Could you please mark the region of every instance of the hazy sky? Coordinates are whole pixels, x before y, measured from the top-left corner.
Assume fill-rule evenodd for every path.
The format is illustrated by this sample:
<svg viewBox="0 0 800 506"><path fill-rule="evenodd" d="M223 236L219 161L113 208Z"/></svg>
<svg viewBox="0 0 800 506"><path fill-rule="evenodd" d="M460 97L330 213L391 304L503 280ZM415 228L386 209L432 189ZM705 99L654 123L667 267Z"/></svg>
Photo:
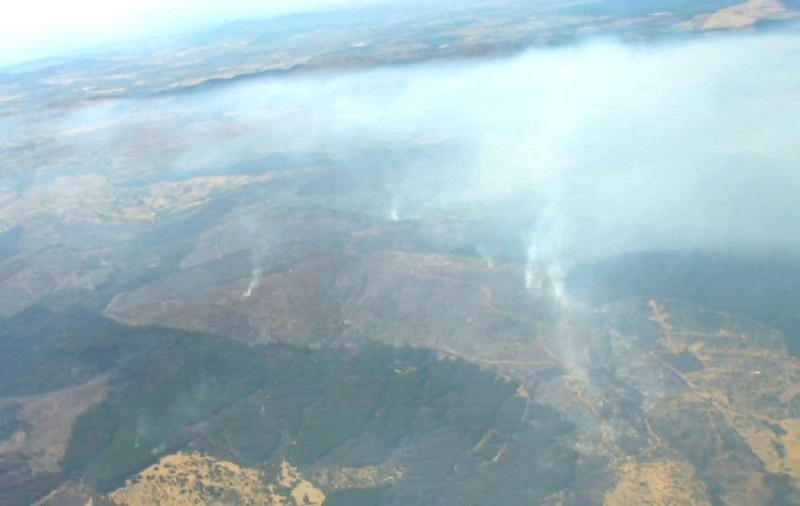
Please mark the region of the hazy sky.
<svg viewBox="0 0 800 506"><path fill-rule="evenodd" d="M167 32L192 26L237 19L254 15L267 16L325 8L377 3L381 0L294 0L290 2L273 0L227 0L222 2L209 0L75 0L67 2L52 0L25 0L6 3L0 18L0 65L24 61L117 40L123 40Z"/></svg>

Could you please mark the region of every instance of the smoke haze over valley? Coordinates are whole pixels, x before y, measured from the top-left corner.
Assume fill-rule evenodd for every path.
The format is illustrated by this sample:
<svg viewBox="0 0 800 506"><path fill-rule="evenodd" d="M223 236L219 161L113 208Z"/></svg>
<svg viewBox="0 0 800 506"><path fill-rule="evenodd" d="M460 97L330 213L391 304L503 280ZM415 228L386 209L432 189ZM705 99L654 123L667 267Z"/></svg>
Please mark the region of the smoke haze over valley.
<svg viewBox="0 0 800 506"><path fill-rule="evenodd" d="M83 105L39 117L46 125L45 145L69 142L56 147L73 156L72 170L124 181L186 179L193 174L238 173L264 158L267 168L311 167L339 175L362 194L356 211L388 219L414 219L446 216L495 222L523 243L539 243L548 254L576 258L635 250L696 248L729 251L796 250L800 245L794 227L800 207L800 175L787 168L797 163L796 133L800 114L798 35L777 34L757 37L723 37L698 41L630 46L607 39L548 51L532 51L508 59L432 64L316 76L264 79L191 94ZM5 117L7 145L26 143L25 122Z"/></svg>
<svg viewBox="0 0 800 506"><path fill-rule="evenodd" d="M199 6L185 18L203 20L185 34L174 16L182 4L165 5L162 37L73 53L64 35L64 54L0 67L0 505L147 504L541 504L549 506L652 504L794 505L800 497L800 175L800 41L797 3L773 0L627 3L496 0L425 8L415 2L307 2L283 18L252 5Z"/></svg>

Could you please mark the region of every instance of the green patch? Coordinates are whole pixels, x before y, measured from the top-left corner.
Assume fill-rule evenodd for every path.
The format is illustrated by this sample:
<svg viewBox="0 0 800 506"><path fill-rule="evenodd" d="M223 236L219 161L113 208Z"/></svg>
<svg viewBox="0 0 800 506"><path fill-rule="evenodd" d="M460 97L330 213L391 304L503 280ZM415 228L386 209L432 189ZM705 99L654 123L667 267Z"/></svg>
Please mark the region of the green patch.
<svg viewBox="0 0 800 506"><path fill-rule="evenodd" d="M360 489L342 489L330 491L326 495L325 506L377 506L381 504L383 496L387 488L381 486L380 488Z"/></svg>
<svg viewBox="0 0 800 506"><path fill-rule="evenodd" d="M187 429L261 387L268 379L266 361L245 346L216 338L169 331L145 331L129 336L124 348L131 354L120 356L120 371L108 399L82 415L75 424L65 460L66 469L73 474L79 474L88 482L103 490L109 490L122 483L125 477L149 465L164 451L182 446Z"/></svg>
<svg viewBox="0 0 800 506"><path fill-rule="evenodd" d="M1 441L10 437L20 429L22 424L18 420L17 416L21 409L21 405L17 403L11 403L0 409L0 441Z"/></svg>
<svg viewBox="0 0 800 506"><path fill-rule="evenodd" d="M434 452L435 458L420 461L418 470L426 487L439 487L439 477L451 472L454 463L478 472L498 454L497 463L510 468L500 474L545 491L570 480L575 456L560 449L556 437L570 430L551 410L530 408L527 416L540 418L539 431L529 431L522 419L526 401L514 395L518 385L463 361L439 360L432 351L371 345L359 350L306 350L283 345L252 347L215 337L166 330L121 328L104 335L72 341L69 354L104 363L113 376L112 390L107 399L77 418L64 464L67 472L106 493L122 485L127 478L156 461L160 455L188 447L245 465L262 469L285 458L301 468L326 462L351 467L378 465L408 446ZM383 493L375 490L334 493L340 504L374 504ZM491 452L472 457L469 450L488 433L492 433Z"/></svg>

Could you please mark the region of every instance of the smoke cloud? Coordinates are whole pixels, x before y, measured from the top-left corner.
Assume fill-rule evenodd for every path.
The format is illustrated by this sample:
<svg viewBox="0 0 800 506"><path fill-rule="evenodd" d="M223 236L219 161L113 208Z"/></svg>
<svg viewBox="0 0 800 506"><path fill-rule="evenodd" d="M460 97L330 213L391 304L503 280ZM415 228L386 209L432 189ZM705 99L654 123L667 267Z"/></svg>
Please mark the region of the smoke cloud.
<svg viewBox="0 0 800 506"><path fill-rule="evenodd" d="M276 165L318 166L356 182L360 198L347 201L357 210L386 221L450 216L495 222L526 245L517 255L526 258L531 268L546 268L558 280L574 259L646 249L796 250L800 245L795 229L800 220L800 178L797 136L800 124L800 38L794 34L722 37L635 47L604 40L561 49L532 51L510 59L431 64L329 75L268 79L205 92L92 106L56 118L53 138L71 135L67 145L84 159L89 145L94 160L109 160L114 171L135 165L137 174L156 176L235 170L250 159L271 160L270 156L283 153ZM497 257L498 245L481 245L481 250ZM108 152L98 156L96 144L106 145Z"/></svg>
<svg viewBox="0 0 800 506"><path fill-rule="evenodd" d="M341 166L382 185L374 187L390 220L453 214L512 223L529 244L528 259L559 271L555 258L611 254L629 250L662 248L755 249L798 248L794 227L800 218L800 179L797 137L800 121L800 36L784 35L726 38L636 48L606 41L557 50L531 52L512 59L382 70L335 76L269 81L238 87L213 98L218 105L252 126L259 123L259 114L281 114L280 124L253 130L251 142L279 145L296 152L323 152Z"/></svg>

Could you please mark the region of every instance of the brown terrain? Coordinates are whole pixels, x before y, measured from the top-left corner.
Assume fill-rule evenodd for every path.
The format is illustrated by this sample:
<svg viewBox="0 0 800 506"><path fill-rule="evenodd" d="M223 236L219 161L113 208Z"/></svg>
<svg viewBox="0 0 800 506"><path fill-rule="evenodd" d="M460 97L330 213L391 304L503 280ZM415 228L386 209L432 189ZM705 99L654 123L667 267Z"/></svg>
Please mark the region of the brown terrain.
<svg viewBox="0 0 800 506"><path fill-rule="evenodd" d="M745 320L671 301L624 301L597 310L553 295L543 273L528 291L522 266L447 255L399 251L358 252L362 231L350 232L346 253L304 259L253 278L248 265L232 266L240 256L228 251L203 263L188 262L185 272L118 296L106 309L106 315L128 325L159 326L224 334L253 344L280 341L312 347L353 347L368 341L438 350L442 356L467 360L523 383L522 392L530 401L553 406L579 425L577 444L588 460L601 461L616 483L606 496L606 504L661 504L664 497L684 498L692 504L708 504L708 486L723 490L720 496L727 504L764 503L772 492L762 484L768 473L800 479L797 457L800 362L786 354L781 334ZM718 441L698 455L680 432L703 422L706 441ZM737 469L726 463L732 454L737 456ZM293 227L301 231L313 223ZM218 278L227 269L226 282Z"/></svg>
<svg viewBox="0 0 800 506"><path fill-rule="evenodd" d="M203 455L181 453L164 457L156 464L142 471L122 488L110 494L110 498L117 504L130 506L165 505L230 504L253 505L321 506L325 499L324 493L302 477L296 468L284 461L277 476L268 477L258 470L242 468L233 462L221 461Z"/></svg>
<svg viewBox="0 0 800 506"><path fill-rule="evenodd" d="M762 20L782 20L794 18L799 14L789 10L778 0L749 0L743 3L721 10L712 14L695 18L693 22L698 23L705 30L733 29L751 26Z"/></svg>
<svg viewBox="0 0 800 506"><path fill-rule="evenodd" d="M379 67L383 65L514 53L529 44L559 45L584 32L636 39L654 33L743 29L763 21L792 20L799 15L776 0L752 0L688 19L667 11L634 18L507 10L490 17L458 12L451 23L413 20L389 30L327 26L296 36L289 47L248 37L135 57L85 71L60 66L44 77L32 72L28 89L15 82L0 83L0 114L19 119L20 129L0 144L0 160L11 181L0 194L0 231L22 237L0 260L0 316L10 319L42 308L64 315L82 303L125 328L176 330L215 335L258 351L279 344L314 351L335 350L353 354L372 345L434 352L438 363L468 363L512 389L502 405L525 404L515 423L536 433L544 422L535 415L547 408L575 427L557 442L575 453L575 481L548 496L545 505L711 504L748 505L800 501L800 361L787 353L783 334L748 319L675 300L626 298L597 308L559 293L543 268L526 267L521 260L479 258L471 247L488 226L447 216L415 220L387 219L386 185L367 199L340 170L313 159L293 167L267 163L246 173L214 173L202 156L186 164L203 172L170 174L161 169L197 143L239 150L238 136L279 127L303 111L287 110L262 115L235 109L180 136L186 110L134 115L118 121L86 120L68 129L51 128L51 116L25 117L49 104L62 115L89 99L122 100L182 93L252 75ZM64 468L76 421L121 387L105 372L85 381L75 369L70 386L34 394L0 397L0 428L13 427L0 440L0 484L12 487L42 479L40 505L106 504L127 505L241 504L320 505L340 492L380 490L426 478L424 464L414 470L405 464L437 458L436 438L397 443L385 460L362 465L350 456L366 449L351 441L315 462L298 463L285 457L297 441L281 432L269 459L241 459L225 429L220 443L205 432L226 415L223 410L189 426L178 448L152 448L149 460L113 489L97 491ZM511 474L540 456L518 432L480 428L441 478L445 487L482 487L494 472ZM234 408L266 412L278 401L250 392ZM258 156L282 154L281 141L256 139ZM393 379L418 372L399 361L390 372ZM421 26L430 29L430 42L412 39ZM328 147L331 157L349 148ZM417 140L414 147L438 145Z"/></svg>

